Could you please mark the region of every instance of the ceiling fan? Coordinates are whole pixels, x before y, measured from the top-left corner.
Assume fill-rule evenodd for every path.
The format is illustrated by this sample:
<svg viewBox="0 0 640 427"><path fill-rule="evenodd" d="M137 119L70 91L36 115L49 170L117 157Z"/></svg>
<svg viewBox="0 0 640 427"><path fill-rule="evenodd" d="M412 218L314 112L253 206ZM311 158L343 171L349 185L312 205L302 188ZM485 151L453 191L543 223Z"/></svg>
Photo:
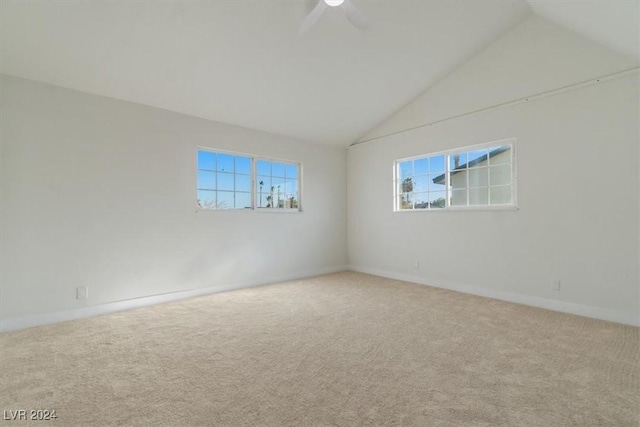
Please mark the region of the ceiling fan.
<svg viewBox="0 0 640 427"><path fill-rule="evenodd" d="M327 8L332 7L342 7L347 17L352 24L358 28L362 29L366 29L368 25L367 19L362 14L351 2L350 0L319 0L316 6L304 20L300 28L300 32L301 34L306 32L315 25Z"/></svg>

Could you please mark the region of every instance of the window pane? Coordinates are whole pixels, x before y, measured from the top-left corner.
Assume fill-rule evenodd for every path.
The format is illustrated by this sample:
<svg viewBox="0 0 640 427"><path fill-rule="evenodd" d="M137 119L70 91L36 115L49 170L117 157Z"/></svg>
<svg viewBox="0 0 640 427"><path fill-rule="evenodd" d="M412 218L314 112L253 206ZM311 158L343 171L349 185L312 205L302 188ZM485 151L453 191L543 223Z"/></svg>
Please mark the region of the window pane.
<svg viewBox="0 0 640 427"><path fill-rule="evenodd" d="M286 164L285 167L285 177L289 179L298 179L298 166L296 165Z"/></svg>
<svg viewBox="0 0 640 427"><path fill-rule="evenodd" d="M488 188L470 188L469 191L469 205L488 205Z"/></svg>
<svg viewBox="0 0 640 427"><path fill-rule="evenodd" d="M417 176L413 178L413 191L416 192L426 192L428 191L429 183L429 176Z"/></svg>
<svg viewBox="0 0 640 427"><path fill-rule="evenodd" d="M248 157L244 157L239 156L235 157L235 173L237 173L251 175L251 159Z"/></svg>
<svg viewBox="0 0 640 427"><path fill-rule="evenodd" d="M266 161L262 160L258 160L256 166L258 175L271 175L271 162Z"/></svg>
<svg viewBox="0 0 640 427"><path fill-rule="evenodd" d="M274 191L277 192L284 192L284 178L278 178L274 177L273 176L271 185L274 187Z"/></svg>
<svg viewBox="0 0 640 427"><path fill-rule="evenodd" d="M218 172L217 177L217 190L232 191L234 190L234 174Z"/></svg>
<svg viewBox="0 0 640 427"><path fill-rule="evenodd" d="M511 184L511 165L508 164L506 165L493 166L489 168L490 174L490 182L492 186L497 185L506 185Z"/></svg>
<svg viewBox="0 0 640 427"><path fill-rule="evenodd" d="M435 192L429 193L429 204L430 208L444 208L445 206L445 192L443 191L441 192Z"/></svg>
<svg viewBox="0 0 640 427"><path fill-rule="evenodd" d="M297 209L298 207L298 200L297 193L287 193L285 197L285 208L292 209Z"/></svg>
<svg viewBox="0 0 640 427"><path fill-rule="evenodd" d="M235 175L235 191L247 192L251 192L251 176L247 175Z"/></svg>
<svg viewBox="0 0 640 427"><path fill-rule="evenodd" d="M219 153L217 157L217 170L232 173L234 172L234 156L226 154Z"/></svg>
<svg viewBox="0 0 640 427"><path fill-rule="evenodd" d="M296 180L291 180L287 179L289 180L285 180L284 188L284 192L288 194L298 193L298 181Z"/></svg>
<svg viewBox="0 0 640 427"><path fill-rule="evenodd" d="M444 154L439 156L429 157L429 172L432 174L439 174L444 172L445 168L445 158Z"/></svg>
<svg viewBox="0 0 640 427"><path fill-rule="evenodd" d="M476 150L468 152L467 155L468 166L469 168L473 167L486 166L488 150L486 149L479 149L481 150Z"/></svg>
<svg viewBox="0 0 640 427"><path fill-rule="evenodd" d="M414 191L414 185L413 178L409 177L402 180L400 184L400 188L401 192L405 193L409 193L413 191Z"/></svg>
<svg viewBox="0 0 640 427"><path fill-rule="evenodd" d="M200 169L211 170L215 170L215 162L216 154L211 152L199 150L198 153L198 164L197 168Z"/></svg>
<svg viewBox="0 0 640 427"><path fill-rule="evenodd" d="M197 202L199 207L209 209L215 209L216 205L216 195L214 191L199 190L197 194Z"/></svg>
<svg viewBox="0 0 640 427"><path fill-rule="evenodd" d="M412 193L403 193L399 195L400 200L399 201L399 205L400 209L412 209L413 205L413 197Z"/></svg>
<svg viewBox="0 0 640 427"><path fill-rule="evenodd" d="M415 175L423 175L428 173L428 159L424 158L422 159L418 159L414 160L413 166Z"/></svg>
<svg viewBox="0 0 640 427"><path fill-rule="evenodd" d="M451 173L450 178L450 185L451 185L453 189L460 189L467 188L467 177L468 171L466 170L460 170L460 171L453 173Z"/></svg>
<svg viewBox="0 0 640 427"><path fill-rule="evenodd" d="M270 191L271 183L271 178L268 176L262 176L258 175L257 180L256 186L258 191Z"/></svg>
<svg viewBox="0 0 640 427"><path fill-rule="evenodd" d="M413 172L412 162L411 161L408 161L404 162L400 162L399 167L399 179L402 180L408 177L412 176Z"/></svg>
<svg viewBox="0 0 640 427"><path fill-rule="evenodd" d="M215 172L202 171L198 171L198 189L202 189L215 190Z"/></svg>
<svg viewBox="0 0 640 427"><path fill-rule="evenodd" d="M219 191L217 193L217 209L234 209L234 201L233 192Z"/></svg>
<svg viewBox="0 0 640 427"><path fill-rule="evenodd" d="M277 194L275 186L270 186L269 188L265 187L263 194L265 197L266 202L267 200L267 206L265 207L275 207L276 205L275 201L277 200Z"/></svg>
<svg viewBox="0 0 640 427"><path fill-rule="evenodd" d="M429 190L430 192L439 191L444 191L446 190L445 181L444 177L441 176L443 175L430 175L429 184Z"/></svg>
<svg viewBox="0 0 640 427"><path fill-rule="evenodd" d="M429 194L427 193L414 193L414 209L426 209L428 206L428 198Z"/></svg>
<svg viewBox="0 0 640 427"><path fill-rule="evenodd" d="M270 207L270 193L266 192L257 195L258 201L258 208L265 208Z"/></svg>
<svg viewBox="0 0 640 427"><path fill-rule="evenodd" d="M437 186L442 186L443 189L446 182L446 179L444 174L433 174L429 176L429 183L430 187Z"/></svg>
<svg viewBox="0 0 640 427"><path fill-rule="evenodd" d="M459 154L454 154L449 156L449 166L450 170L461 169L462 169L466 168L467 158L467 154L465 153L457 153Z"/></svg>
<svg viewBox="0 0 640 427"><path fill-rule="evenodd" d="M235 208L238 209L244 209L249 208L249 210L252 206L251 197L251 193L249 192L236 192L235 195Z"/></svg>
<svg viewBox="0 0 640 427"><path fill-rule="evenodd" d="M280 177L284 178L285 170L284 165L281 163L272 163L272 176L276 177Z"/></svg>
<svg viewBox="0 0 640 427"><path fill-rule="evenodd" d="M488 184L488 168L481 168L477 169L471 169L468 171L469 175L469 187L486 187Z"/></svg>
<svg viewBox="0 0 640 427"><path fill-rule="evenodd" d="M276 190L273 194L273 207L280 209L285 207L284 206L285 194L284 192L279 192Z"/></svg>
<svg viewBox="0 0 640 427"><path fill-rule="evenodd" d="M490 202L492 205L507 204L512 204L511 195L511 187L509 184L508 186L494 187L490 187Z"/></svg>
<svg viewBox="0 0 640 427"><path fill-rule="evenodd" d="M500 147L490 148L490 154L489 163L492 165L505 164L509 164L511 161L511 146L502 146Z"/></svg>
<svg viewBox="0 0 640 427"><path fill-rule="evenodd" d="M452 195L451 200L450 202L452 206L466 206L467 204L467 191L466 189L460 190L454 190L456 189L452 190Z"/></svg>

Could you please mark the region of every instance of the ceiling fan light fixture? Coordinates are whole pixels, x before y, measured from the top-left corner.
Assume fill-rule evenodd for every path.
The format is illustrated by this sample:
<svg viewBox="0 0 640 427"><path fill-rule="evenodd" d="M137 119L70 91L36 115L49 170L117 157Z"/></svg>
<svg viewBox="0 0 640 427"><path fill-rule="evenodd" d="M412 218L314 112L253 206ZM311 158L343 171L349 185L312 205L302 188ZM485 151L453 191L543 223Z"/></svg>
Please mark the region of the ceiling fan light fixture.
<svg viewBox="0 0 640 427"><path fill-rule="evenodd" d="M316 0L317 2L316 6L307 16L303 21L300 28L300 35L306 32L314 25L315 25L328 7L342 7L342 9L351 24L360 29L366 29L368 25L366 17L360 13L356 7L352 4L350 0Z"/></svg>

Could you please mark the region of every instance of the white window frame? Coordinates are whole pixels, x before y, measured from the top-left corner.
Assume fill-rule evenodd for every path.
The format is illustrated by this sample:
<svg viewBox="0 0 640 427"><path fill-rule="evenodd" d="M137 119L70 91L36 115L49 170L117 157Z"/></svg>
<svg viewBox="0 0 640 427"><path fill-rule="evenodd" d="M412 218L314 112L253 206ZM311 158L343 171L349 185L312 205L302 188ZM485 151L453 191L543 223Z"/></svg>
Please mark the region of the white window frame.
<svg viewBox="0 0 640 427"><path fill-rule="evenodd" d="M508 138L504 139L442 151L441 151L409 157L395 160L393 166L393 212L426 212L461 211L496 210L517 210L517 180L516 157L516 138ZM510 151L511 157L511 204L463 205L451 205L450 166L450 158L454 155L487 148L507 145L511 147ZM400 209L399 196L400 164L404 162L422 159L426 159L444 155L445 159L445 208L411 209ZM486 186L490 189L490 180ZM467 185L467 199L469 188Z"/></svg>
<svg viewBox="0 0 640 427"><path fill-rule="evenodd" d="M302 162L283 159L279 158L260 156L254 156L252 160L252 172L253 180L252 191L254 192L253 199L253 211L272 213L295 213L302 212ZM297 166L297 173L298 191L297 208L274 208L258 207L258 195L256 189L258 180L257 165L257 161L267 161L267 162L288 164Z"/></svg>
<svg viewBox="0 0 640 427"><path fill-rule="evenodd" d="M195 179L196 183L195 187L196 191L196 203L197 211L218 212L254 212L269 213L294 214L303 212L302 203L303 183L302 179L303 173L303 165L301 161L273 157L263 156L208 147L199 146L196 150L196 166L195 170L196 174ZM252 204L251 208L234 208L220 209L203 207L198 205L198 176L198 152L203 151L219 154L225 154L235 156L248 157L251 161L251 195ZM264 161L295 165L297 168L297 175L298 189L297 208L257 208L258 204L258 193L256 189L257 181L257 162L261 160Z"/></svg>

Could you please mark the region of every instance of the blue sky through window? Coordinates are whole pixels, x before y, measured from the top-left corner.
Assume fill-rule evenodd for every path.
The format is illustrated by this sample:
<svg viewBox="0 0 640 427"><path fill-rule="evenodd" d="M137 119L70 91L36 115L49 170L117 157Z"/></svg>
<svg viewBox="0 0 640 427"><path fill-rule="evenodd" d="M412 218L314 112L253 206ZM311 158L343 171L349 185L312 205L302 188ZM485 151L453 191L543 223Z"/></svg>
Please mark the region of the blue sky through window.
<svg viewBox="0 0 640 427"><path fill-rule="evenodd" d="M449 198L450 205L466 205L470 206L508 204L513 203L511 195L513 182L512 155L512 145L490 146L459 152L453 151L443 154L397 161L396 210L439 208L446 207L445 199ZM451 171L449 192L444 184L447 162L449 171Z"/></svg>
<svg viewBox="0 0 640 427"><path fill-rule="evenodd" d="M251 157L241 156L223 153L217 153L198 149L197 170L197 198L200 206L215 209L240 209L252 207L251 184L251 169L252 161Z"/></svg>
<svg viewBox="0 0 640 427"><path fill-rule="evenodd" d="M298 208L299 168L297 164L259 159L256 159L256 173L255 188L252 188L253 175L252 166L252 157L198 150L197 169L197 194L198 202L201 207L216 209L235 209L252 208L253 195L255 190L257 202L256 207L269 207L293 209Z"/></svg>
<svg viewBox="0 0 640 427"><path fill-rule="evenodd" d="M198 153L198 170L209 170L211 171L216 170L216 154L211 152L199 150Z"/></svg>
<svg viewBox="0 0 640 427"><path fill-rule="evenodd" d="M433 182L433 179L445 172L446 155L435 155L437 156L427 157L399 162L399 171L398 192L400 195L400 202L404 209L416 209L437 208L444 207L444 199L446 196L446 189L444 184L437 184ZM407 184L409 178L411 185Z"/></svg>
<svg viewBox="0 0 640 427"><path fill-rule="evenodd" d="M293 208L297 207L298 193L298 166L294 164L264 160L257 160L256 169L257 173L256 190L258 202L257 208Z"/></svg>

